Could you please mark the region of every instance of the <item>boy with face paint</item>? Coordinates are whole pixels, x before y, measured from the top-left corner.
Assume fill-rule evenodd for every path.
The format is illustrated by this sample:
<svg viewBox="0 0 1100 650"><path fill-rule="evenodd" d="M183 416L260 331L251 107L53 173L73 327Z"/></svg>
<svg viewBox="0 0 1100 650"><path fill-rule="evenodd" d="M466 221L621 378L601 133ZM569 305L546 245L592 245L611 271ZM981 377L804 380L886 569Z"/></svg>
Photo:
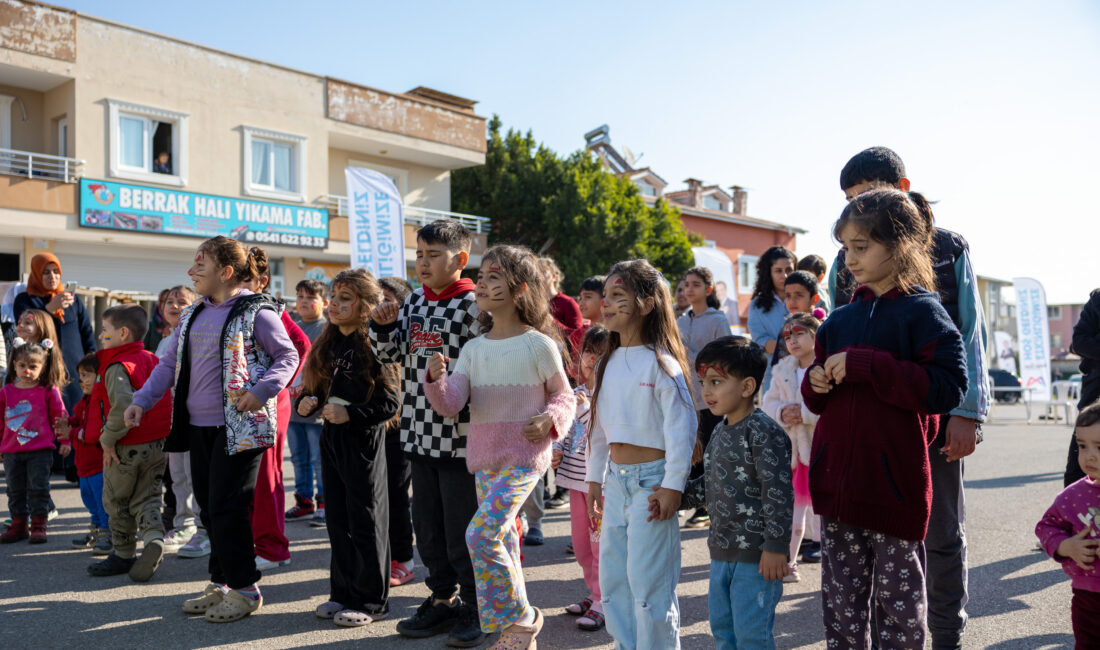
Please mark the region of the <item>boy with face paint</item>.
<svg viewBox="0 0 1100 650"><path fill-rule="evenodd" d="M472 236L459 222L441 219L420 229L417 234L416 270L422 285L400 305L384 302L372 311L369 338L381 363L400 363L402 367L402 406L400 422L402 445L412 467L412 517L418 550L429 573L425 583L432 592L412 616L398 623L397 631L404 636L421 639L449 631L449 647L474 647L484 640L478 613L474 575L465 536L466 528L478 507L474 478L466 469L466 432L470 417L466 407L455 417L444 417L432 411L424 391L429 362L436 353L456 360L463 345L477 333L474 282L460 277L468 262Z"/></svg>

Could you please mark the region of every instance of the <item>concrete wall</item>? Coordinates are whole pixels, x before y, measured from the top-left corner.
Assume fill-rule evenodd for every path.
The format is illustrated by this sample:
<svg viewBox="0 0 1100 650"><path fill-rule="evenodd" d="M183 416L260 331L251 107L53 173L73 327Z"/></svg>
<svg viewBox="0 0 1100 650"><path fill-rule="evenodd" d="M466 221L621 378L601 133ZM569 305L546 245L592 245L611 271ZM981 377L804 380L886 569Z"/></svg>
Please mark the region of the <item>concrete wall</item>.
<svg viewBox="0 0 1100 650"><path fill-rule="evenodd" d="M0 3L0 43L7 48L39 56L48 57L65 61L76 61L76 42L74 34L77 15L73 11L36 3L23 2L19 0L6 0Z"/></svg>
<svg viewBox="0 0 1100 650"><path fill-rule="evenodd" d="M18 150L36 153L54 153L45 148L43 120L43 93L24 88L0 84L0 95L7 95L18 98L11 103L11 144L10 148ZM26 121L22 120L25 107Z"/></svg>
<svg viewBox="0 0 1100 650"><path fill-rule="evenodd" d="M404 200L406 204L430 209L450 211L450 171L416 164L394 159L368 155L363 153L330 148L328 153L329 176L328 181L329 193L346 197L345 168L353 161L365 163L387 174L394 168L405 173L407 179Z"/></svg>

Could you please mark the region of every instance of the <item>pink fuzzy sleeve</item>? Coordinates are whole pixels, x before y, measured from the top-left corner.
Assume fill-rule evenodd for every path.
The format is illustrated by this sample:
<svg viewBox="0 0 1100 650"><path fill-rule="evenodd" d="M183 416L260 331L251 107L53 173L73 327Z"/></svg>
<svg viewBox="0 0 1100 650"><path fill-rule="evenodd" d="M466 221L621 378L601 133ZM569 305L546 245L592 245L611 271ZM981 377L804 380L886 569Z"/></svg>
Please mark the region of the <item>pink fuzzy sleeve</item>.
<svg viewBox="0 0 1100 650"><path fill-rule="evenodd" d="M445 417L454 417L458 415L469 400L470 392L469 378L465 374L458 373L454 374L448 374L433 382L425 381L425 393L434 411Z"/></svg>
<svg viewBox="0 0 1100 650"><path fill-rule="evenodd" d="M576 413L576 399L569 385L564 372L559 372L548 380L545 385L547 393L549 397L547 403L545 412L550 416L554 426L552 437L558 438L566 434L571 430Z"/></svg>

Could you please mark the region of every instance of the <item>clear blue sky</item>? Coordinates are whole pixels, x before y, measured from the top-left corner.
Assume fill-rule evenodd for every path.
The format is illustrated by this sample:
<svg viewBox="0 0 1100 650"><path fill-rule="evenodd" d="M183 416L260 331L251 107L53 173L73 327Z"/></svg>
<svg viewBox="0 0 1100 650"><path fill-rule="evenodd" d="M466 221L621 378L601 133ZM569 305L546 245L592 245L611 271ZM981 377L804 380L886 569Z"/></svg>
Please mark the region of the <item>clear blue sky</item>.
<svg viewBox="0 0 1100 650"><path fill-rule="evenodd" d="M1033 276L1045 284L1050 302L1083 302L1100 281L1100 161L1100 4L1090 0L1047 2L599 2L264 2L53 0L76 10L241 54L393 91L424 85L479 101L480 115L500 114L506 125L527 130L562 154L581 147L586 130L609 123L613 144L627 145L676 189L686 177L750 188L748 213L810 229L798 242L798 253L836 254L827 231L844 204L837 177L846 159L868 145L888 145L903 156L914 188L937 200L937 222L968 237L977 273L996 277Z"/></svg>

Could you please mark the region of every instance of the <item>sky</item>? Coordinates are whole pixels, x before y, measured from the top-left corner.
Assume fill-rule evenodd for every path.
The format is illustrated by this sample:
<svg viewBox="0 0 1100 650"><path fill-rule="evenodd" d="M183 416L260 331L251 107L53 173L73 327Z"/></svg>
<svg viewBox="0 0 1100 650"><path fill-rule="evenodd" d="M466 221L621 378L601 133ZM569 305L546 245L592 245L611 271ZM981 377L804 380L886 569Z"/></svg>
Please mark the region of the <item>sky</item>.
<svg viewBox="0 0 1100 650"><path fill-rule="evenodd" d="M837 245L828 234L844 203L837 178L847 159L867 146L887 145L903 157L913 188L933 200L938 225L961 233L969 242L976 273L997 278L1035 277L1045 285L1049 304L1083 302L1100 283L1100 193L1100 4L1092 0L1041 2L692 2L454 2L258 1L164 3L124 0L53 0L75 10L247 56L395 92L422 85L476 100L479 115L499 114L505 125L527 131L563 155L584 146L583 133L607 123L614 146L627 146L676 190L687 177L748 188L748 214L810 230L797 239L797 253L834 257Z"/></svg>

